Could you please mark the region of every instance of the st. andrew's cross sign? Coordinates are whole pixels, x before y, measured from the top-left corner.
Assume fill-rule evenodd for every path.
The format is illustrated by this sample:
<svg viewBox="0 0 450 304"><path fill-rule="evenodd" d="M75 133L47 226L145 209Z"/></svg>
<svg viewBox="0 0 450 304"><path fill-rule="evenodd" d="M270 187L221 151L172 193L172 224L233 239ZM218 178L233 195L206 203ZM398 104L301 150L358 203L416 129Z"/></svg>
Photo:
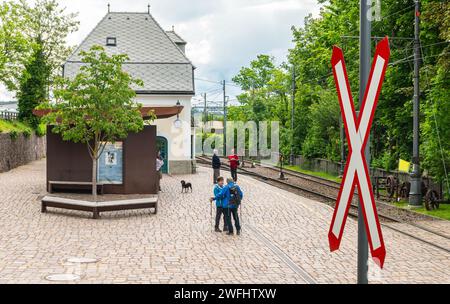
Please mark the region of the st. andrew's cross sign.
<svg viewBox="0 0 450 304"><path fill-rule="evenodd" d="M371 251L372 258L382 268L384 263L386 252L377 212L368 169L364 152L368 139L374 115L390 55L389 43L387 36L377 45L360 113L357 118L355 110L342 50L334 46L331 62L343 120L348 141L349 152L339 194L337 200L328 236L331 251L337 250L341 242L344 228L356 184L357 186L365 223L366 231Z"/></svg>

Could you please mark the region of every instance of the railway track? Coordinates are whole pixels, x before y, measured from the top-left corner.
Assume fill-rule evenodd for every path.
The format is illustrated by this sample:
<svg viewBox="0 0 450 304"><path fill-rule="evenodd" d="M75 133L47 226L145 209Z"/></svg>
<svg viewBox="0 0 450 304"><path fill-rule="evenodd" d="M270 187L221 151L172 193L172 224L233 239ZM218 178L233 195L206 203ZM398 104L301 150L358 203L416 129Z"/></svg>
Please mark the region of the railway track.
<svg viewBox="0 0 450 304"><path fill-rule="evenodd" d="M334 207L338 191L340 187L338 183L324 179L289 170L287 171L283 170L285 175L289 175L292 179L282 180L274 176L274 173L279 173L279 169L266 167L263 167L265 172L272 172L271 176L261 174L257 168L239 168L238 173L253 177L261 181L283 189L327 204ZM432 235L446 241L450 240L449 236L419 224L413 222L413 220L424 219L430 218L409 211L390 206L385 203L377 201L378 215L382 225L387 227L397 232L446 252L450 254L450 249L440 245L435 242L417 236L411 233L393 225L399 223L409 225L419 230L423 233ZM349 217L358 218L358 206L353 202L349 211ZM211 159L207 157L197 157L198 164L210 165ZM403 220L407 212L410 216L407 220ZM228 170L228 165L224 164L221 166ZM384 213L389 209L391 214ZM394 213L400 213L400 216ZM357 198L356 192L354 197Z"/></svg>
<svg viewBox="0 0 450 304"><path fill-rule="evenodd" d="M306 174L285 168L283 168L283 173L285 176L289 176L303 179L304 180L312 181L320 185L321 185L333 188L339 190L340 188L340 183L323 178ZM272 167L268 166L261 166L260 164L256 164L256 166L259 166L265 169L273 171L274 173L279 174L280 170L280 167L276 166Z"/></svg>

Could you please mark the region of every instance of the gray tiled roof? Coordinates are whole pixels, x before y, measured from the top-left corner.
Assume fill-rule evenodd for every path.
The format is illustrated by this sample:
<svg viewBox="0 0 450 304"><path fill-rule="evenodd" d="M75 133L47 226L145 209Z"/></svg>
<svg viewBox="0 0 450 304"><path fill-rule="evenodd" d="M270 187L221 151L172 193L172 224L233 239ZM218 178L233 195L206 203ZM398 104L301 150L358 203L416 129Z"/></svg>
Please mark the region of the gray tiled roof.
<svg viewBox="0 0 450 304"><path fill-rule="evenodd" d="M193 94L194 90L193 79L193 66L190 61L171 39L175 39L174 35L165 32L151 15L147 13L123 13L111 12L105 16L68 59L64 68L65 77L72 77L78 72L81 62L80 51L87 51L94 45L102 45L108 54L127 54L130 58L124 65L124 70L129 72L132 76L143 80L144 88L136 88L137 91L152 93L165 92ZM117 46L106 46L106 37L116 37ZM179 36L172 32L179 38L183 41Z"/></svg>
<svg viewBox="0 0 450 304"><path fill-rule="evenodd" d="M192 84L192 66L188 64L143 64L138 63L134 64L126 64L123 66L123 70L129 73L135 78L141 79L144 83L144 87L133 87L138 92L156 93L159 92L170 92L174 93L178 92L187 94L193 91ZM83 63L70 63L66 64L64 73L66 77L73 78L78 72Z"/></svg>

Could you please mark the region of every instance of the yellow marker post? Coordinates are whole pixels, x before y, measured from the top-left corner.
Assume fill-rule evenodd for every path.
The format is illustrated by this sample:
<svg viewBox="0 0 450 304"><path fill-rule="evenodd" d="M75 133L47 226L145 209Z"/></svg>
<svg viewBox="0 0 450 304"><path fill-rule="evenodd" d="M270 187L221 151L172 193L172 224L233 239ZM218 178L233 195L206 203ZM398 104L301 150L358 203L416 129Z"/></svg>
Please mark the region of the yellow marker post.
<svg viewBox="0 0 450 304"><path fill-rule="evenodd" d="M406 172L408 173L410 169L410 162L400 159L399 158L399 162L398 171L401 172Z"/></svg>

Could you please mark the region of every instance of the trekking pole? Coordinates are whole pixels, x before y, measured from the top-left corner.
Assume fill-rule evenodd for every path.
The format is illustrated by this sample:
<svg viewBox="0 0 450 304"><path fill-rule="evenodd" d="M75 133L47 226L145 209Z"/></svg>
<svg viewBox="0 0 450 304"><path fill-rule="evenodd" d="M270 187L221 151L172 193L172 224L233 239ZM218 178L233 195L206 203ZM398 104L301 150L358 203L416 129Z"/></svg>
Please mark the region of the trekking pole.
<svg viewBox="0 0 450 304"><path fill-rule="evenodd" d="M243 224L242 217L242 204L240 204L239 207L240 210L239 211L240 225L242 228L242 222Z"/></svg>

